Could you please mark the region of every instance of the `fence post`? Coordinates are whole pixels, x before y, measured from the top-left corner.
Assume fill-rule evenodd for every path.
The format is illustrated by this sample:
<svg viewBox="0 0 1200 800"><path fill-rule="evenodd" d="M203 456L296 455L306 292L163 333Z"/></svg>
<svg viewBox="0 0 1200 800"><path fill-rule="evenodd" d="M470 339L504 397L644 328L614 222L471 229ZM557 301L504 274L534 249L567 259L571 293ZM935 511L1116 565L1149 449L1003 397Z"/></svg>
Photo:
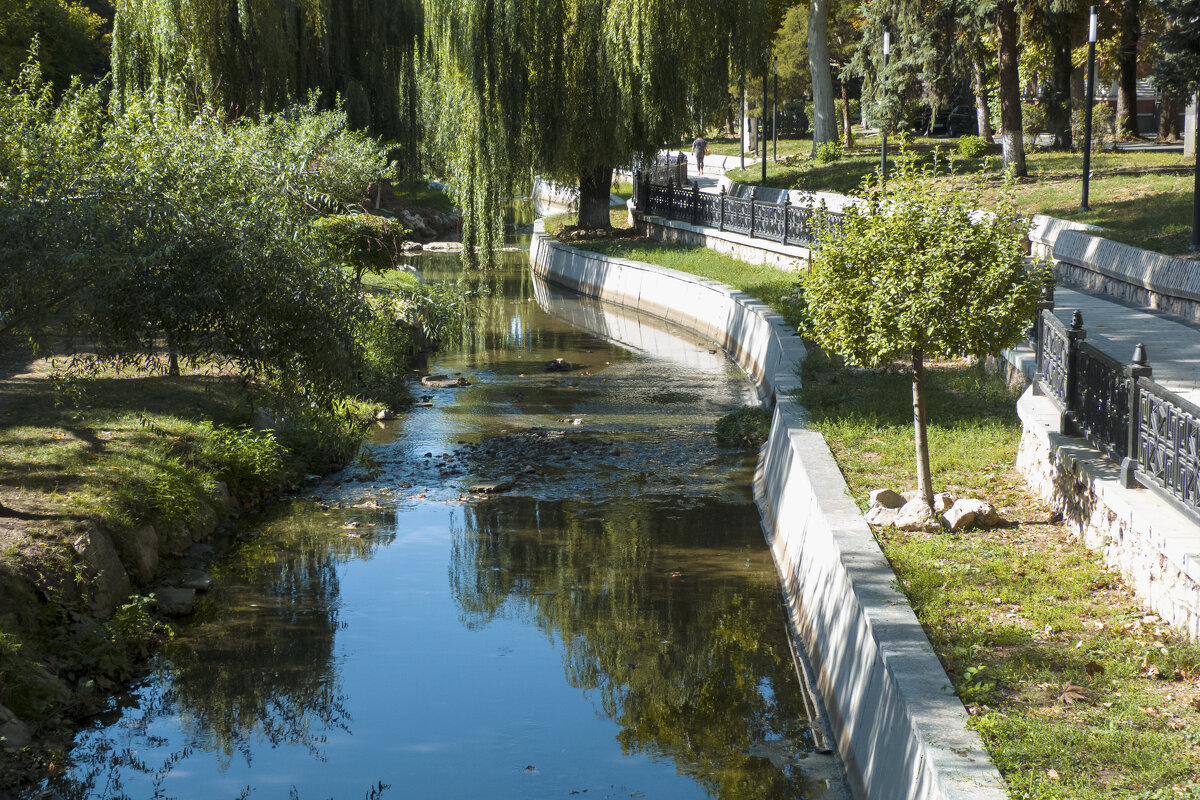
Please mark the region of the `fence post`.
<svg viewBox="0 0 1200 800"><path fill-rule="evenodd" d="M640 169L633 172L633 196L635 209L642 213L646 213L646 209L643 203L643 174Z"/></svg>
<svg viewBox="0 0 1200 800"><path fill-rule="evenodd" d="M723 232L725 229L725 211L726 189L723 184L719 189L719 202L718 229Z"/></svg>
<svg viewBox="0 0 1200 800"><path fill-rule="evenodd" d="M1040 369L1042 346L1042 327L1041 322L1043 310L1054 310L1054 280L1052 276L1045 280L1042 288L1040 298L1036 304L1036 311L1034 320L1033 337L1036 361Z"/></svg>
<svg viewBox="0 0 1200 800"><path fill-rule="evenodd" d="M782 226L782 245L787 246L788 242L789 228L790 206L789 199L790 193L785 191L782 202L783 225Z"/></svg>
<svg viewBox="0 0 1200 800"><path fill-rule="evenodd" d="M1121 463L1121 484L1127 488L1135 488L1137 484L1135 475L1139 464L1139 455L1138 451L1140 427L1140 392L1138 386L1138 380L1143 377L1148 378L1152 377L1152 369L1149 365L1146 350L1143 343L1138 343L1135 348L1132 365L1126 368L1130 379L1128 418L1128 433L1126 454Z"/></svg>
<svg viewBox="0 0 1200 800"><path fill-rule="evenodd" d="M699 212L699 196L700 192L697 181L692 183L691 200L691 225L697 225L697 221Z"/></svg>
<svg viewBox="0 0 1200 800"><path fill-rule="evenodd" d="M1075 432L1072 414L1072 399L1075 394L1075 386L1078 379L1077 358L1078 342L1086 339L1086 332L1083 328L1083 317L1081 311L1076 309L1072 316L1071 328L1067 330L1068 349L1066 361L1067 369L1064 404L1066 408L1064 412L1060 430L1064 433L1071 433Z"/></svg>
<svg viewBox="0 0 1200 800"><path fill-rule="evenodd" d="M679 153L677 157L677 166L676 173L678 177L678 182L681 187L687 182L687 168L686 157L683 153Z"/></svg>
<svg viewBox="0 0 1200 800"><path fill-rule="evenodd" d="M673 178L668 180L667 187L667 200L665 212L665 216L668 220L673 219L674 201L674 194L675 182Z"/></svg>
<svg viewBox="0 0 1200 800"><path fill-rule="evenodd" d="M749 223L749 234L750 238L754 238L755 228L755 208L757 191L758 187L751 187L750 196Z"/></svg>

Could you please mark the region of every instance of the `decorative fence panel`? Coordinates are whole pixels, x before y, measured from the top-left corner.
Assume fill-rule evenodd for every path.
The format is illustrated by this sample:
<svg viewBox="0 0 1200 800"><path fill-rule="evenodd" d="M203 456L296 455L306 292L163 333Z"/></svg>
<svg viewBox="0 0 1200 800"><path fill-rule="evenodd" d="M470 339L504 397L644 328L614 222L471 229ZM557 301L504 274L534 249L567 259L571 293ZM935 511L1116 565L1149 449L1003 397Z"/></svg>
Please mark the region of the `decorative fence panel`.
<svg viewBox="0 0 1200 800"><path fill-rule="evenodd" d="M1062 432L1083 435L1093 446L1121 468L1121 481L1128 487L1140 485L1156 493L1186 513L1200 518L1200 407L1153 381L1144 346L1137 344L1131 364L1124 364L1086 342L1081 313L1075 310L1070 328L1064 325L1050 308L1042 308L1037 327L1037 365L1036 388L1055 403L1062 413Z"/></svg>
<svg viewBox="0 0 1200 800"><path fill-rule="evenodd" d="M636 206L645 213L790 245L809 245L815 242L814 210L808 207L781 203L767 203L757 200L753 195L749 198L732 197L721 190L720 194L703 193L693 184L679 183L672 179L664 183L654 179L659 173L635 172L634 194ZM834 228L841 222L840 213L825 211L826 218Z"/></svg>

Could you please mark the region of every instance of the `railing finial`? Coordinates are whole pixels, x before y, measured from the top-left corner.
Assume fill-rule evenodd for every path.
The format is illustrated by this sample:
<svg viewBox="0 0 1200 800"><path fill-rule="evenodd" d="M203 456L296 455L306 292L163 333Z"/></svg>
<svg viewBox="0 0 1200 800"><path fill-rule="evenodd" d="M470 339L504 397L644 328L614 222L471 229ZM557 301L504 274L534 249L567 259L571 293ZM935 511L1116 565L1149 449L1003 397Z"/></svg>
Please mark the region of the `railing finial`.
<svg viewBox="0 0 1200 800"><path fill-rule="evenodd" d="M1148 359L1146 349L1143 343L1139 342L1135 347L1133 358L1133 365L1141 367L1148 366Z"/></svg>
<svg viewBox="0 0 1200 800"><path fill-rule="evenodd" d="M1081 330L1083 327L1083 317L1080 310L1076 309L1073 314L1071 326L1073 330Z"/></svg>

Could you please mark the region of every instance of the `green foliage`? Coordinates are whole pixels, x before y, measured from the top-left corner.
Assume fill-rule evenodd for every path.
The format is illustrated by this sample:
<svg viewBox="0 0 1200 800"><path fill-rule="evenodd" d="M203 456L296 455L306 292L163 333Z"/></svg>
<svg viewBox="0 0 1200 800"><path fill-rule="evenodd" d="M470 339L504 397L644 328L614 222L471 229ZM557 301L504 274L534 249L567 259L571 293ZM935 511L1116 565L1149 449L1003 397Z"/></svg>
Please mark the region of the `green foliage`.
<svg viewBox="0 0 1200 800"><path fill-rule="evenodd" d="M206 422L200 425L200 436L196 444L196 460L217 478L225 482L233 495L242 498L258 496L278 486L285 471L287 451L271 431L257 431L248 427L232 427L215 425Z"/></svg>
<svg viewBox="0 0 1200 800"><path fill-rule="evenodd" d="M323 215L312 222L313 227L330 249L332 258L344 261L353 272L355 285L360 285L365 271L379 275L395 267L400 247L410 233L397 219L365 213Z"/></svg>
<svg viewBox="0 0 1200 800"><path fill-rule="evenodd" d="M1113 141L1115 133L1114 123L1115 117L1115 109L1107 103L1096 103L1093 107L1092 130L1092 152L1100 152L1105 144ZM1072 112L1071 120L1073 145L1075 149L1081 150L1085 139L1085 109L1081 108Z"/></svg>
<svg viewBox="0 0 1200 800"><path fill-rule="evenodd" d="M764 444L769 434L771 411L755 406L750 406L725 415L719 419L716 425L716 439L721 445L750 449L756 449Z"/></svg>
<svg viewBox="0 0 1200 800"><path fill-rule="evenodd" d="M980 158L987 154L988 148L987 142L981 136L971 135L966 135L959 138L958 147L958 152L962 157L971 159Z"/></svg>
<svg viewBox="0 0 1200 800"><path fill-rule="evenodd" d="M1166 22L1159 34L1155 72L1156 82L1179 97L1186 97L1195 92L1200 81L1200 0L1158 0L1157 5Z"/></svg>
<svg viewBox="0 0 1200 800"><path fill-rule="evenodd" d="M887 190L845 209L842 221L834 228L827 220L819 243L814 249L812 267L803 279L808 312L807 334L827 350L845 355L852 364L875 366L917 351L940 357L994 354L1022 339L1046 273L1044 265L1025 265L1025 222L1013 212L1011 187L989 214L978 213L982 176L951 193L941 191L935 180L939 157L927 168L918 168L907 154L899 160L887 182Z"/></svg>
<svg viewBox="0 0 1200 800"><path fill-rule="evenodd" d="M1044 129L1046 120L1046 107L1042 104L1022 103L1022 122L1023 132L1029 143L1033 142L1034 138Z"/></svg>
<svg viewBox="0 0 1200 800"><path fill-rule="evenodd" d="M22 65L31 51L39 54L46 65L47 74L58 90L66 88L74 76L93 78L102 75L107 69L107 43L102 31L105 21L85 4L62 0L0 0L0 83L8 83L18 78Z"/></svg>
<svg viewBox="0 0 1200 800"><path fill-rule="evenodd" d="M354 333L371 312L310 222L321 213L341 210L386 169L381 145L349 130L345 113L317 111L315 98L257 121L224 119L209 109L196 114L183 109L180 98L128 97L121 117L106 115L97 89L71 88L57 105L33 61L17 84L0 89L0 267L8 278L0 287L0 331L19 331L34 335L64 328L96 342L95 354L75 360L74 373L85 373L107 362L161 370L166 353L188 360L231 364L273 386L277 394L327 406L353 388L362 354Z"/></svg>
<svg viewBox="0 0 1200 800"><path fill-rule="evenodd" d="M834 163L842 159L843 155L843 148L840 141L830 141L817 144L814 153L814 159L817 163L824 164Z"/></svg>
<svg viewBox="0 0 1200 800"><path fill-rule="evenodd" d="M344 107L352 125L405 144L411 158L416 152L418 47L423 27L421 3L416 0L366 0L352 9L301 0L256 0L252 3L229 0L200 0L183 4L167 0L116 0L113 39L113 93L118 109L138 100L142 92L168 93L177 81L189 86L189 101L256 116L285 109L312 90L321 92L327 109L336 104Z"/></svg>

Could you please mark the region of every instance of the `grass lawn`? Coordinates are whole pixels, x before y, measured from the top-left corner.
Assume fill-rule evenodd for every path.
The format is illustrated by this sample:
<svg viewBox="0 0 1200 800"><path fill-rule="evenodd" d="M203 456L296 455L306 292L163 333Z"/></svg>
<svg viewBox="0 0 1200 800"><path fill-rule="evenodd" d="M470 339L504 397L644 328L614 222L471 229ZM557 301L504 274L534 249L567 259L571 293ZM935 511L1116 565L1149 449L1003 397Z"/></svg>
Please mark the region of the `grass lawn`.
<svg viewBox="0 0 1200 800"><path fill-rule="evenodd" d="M1194 162L1178 154L1147 152L1105 152L1092 155L1093 174L1089 189L1090 212L1080 212L1082 154L1032 150L1026 154L1029 177L1020 181L1017 190L1018 208L1027 213L1039 213L1103 227L1106 238L1169 254L1186 253L1190 240ZM854 192L879 163L878 140L860 140L860 145L849 151L841 161L822 165L808 158L806 149L794 157L781 160L768 163L767 180L762 183L760 168L748 168L727 173L731 179L744 183L813 191ZM938 146L952 153L957 145L953 140L920 138L913 140L913 150L924 153ZM999 187L1001 168L999 146L992 146L987 172ZM954 169L958 172L976 172L985 166L983 160L954 157ZM946 177L946 189L953 189L954 177Z"/></svg>
<svg viewBox="0 0 1200 800"><path fill-rule="evenodd" d="M1200 648L1171 630L1161 619L1140 609L1128 587L1085 548L1029 492L1013 466L1022 427L1015 413L1016 395L971 362L932 364L927 373L932 468L936 489L993 501L1009 524L993 530L951 534L904 533L888 527L874 532L978 731L1015 798L1033 800L1056 798L1200 798ZM910 377L902 371L850 369L813 349L803 367L800 399L810 412L810 425L825 436L861 509L873 488L907 489L914 484ZM564 236L573 246L655 263L721 281L767 301L788 317L787 297L795 278L768 267L756 267L706 251L640 240L628 234L580 241Z"/></svg>

